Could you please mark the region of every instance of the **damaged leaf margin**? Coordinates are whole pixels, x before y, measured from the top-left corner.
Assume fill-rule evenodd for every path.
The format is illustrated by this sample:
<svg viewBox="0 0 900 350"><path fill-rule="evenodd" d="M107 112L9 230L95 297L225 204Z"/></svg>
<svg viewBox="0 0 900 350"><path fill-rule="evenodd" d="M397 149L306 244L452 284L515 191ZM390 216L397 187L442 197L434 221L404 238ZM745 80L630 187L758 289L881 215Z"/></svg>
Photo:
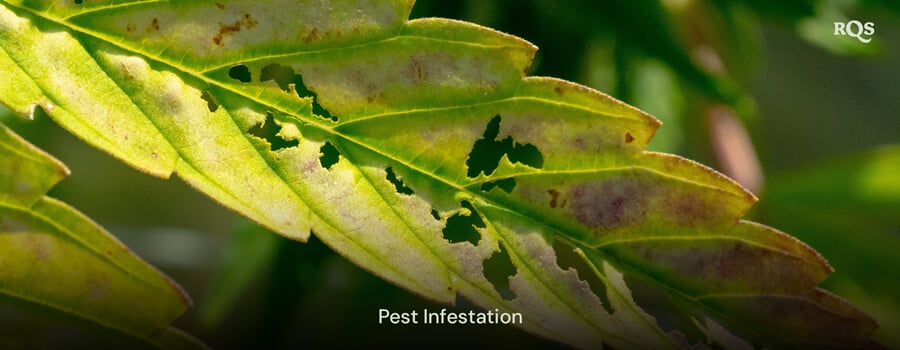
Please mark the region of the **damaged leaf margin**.
<svg viewBox="0 0 900 350"><path fill-rule="evenodd" d="M400 286L435 301L453 303L458 292L483 307L524 312L527 330L576 346L593 349L605 342L618 347L677 348L687 344L678 334L664 332L630 298L618 271L635 275L658 287L702 320L707 316L758 344L867 344L875 322L849 304L815 287L831 270L825 261L807 246L776 230L739 220L757 199L731 180L703 166L676 156L643 151L660 123L648 115L597 91L559 79L524 76L537 48L523 40L469 23L442 19L406 20L413 2L304 4L237 1L170 4L135 2L76 4L60 1L50 6L10 1L0 11L0 77L23 83L15 88L0 87L1 101L25 116L39 105L58 123L91 144L152 175L167 177L173 173L228 207L287 237L305 241L311 231L345 258ZM550 244L556 236L581 252L591 269L560 269ZM506 252L515 271L506 283L485 277L485 264L498 252ZM444 233L451 217L480 218L470 239L453 243ZM610 315L580 277L594 274L603 280L613 311ZM793 313L782 322L763 322L785 308ZM514 297L502 297L499 285L508 285Z"/></svg>

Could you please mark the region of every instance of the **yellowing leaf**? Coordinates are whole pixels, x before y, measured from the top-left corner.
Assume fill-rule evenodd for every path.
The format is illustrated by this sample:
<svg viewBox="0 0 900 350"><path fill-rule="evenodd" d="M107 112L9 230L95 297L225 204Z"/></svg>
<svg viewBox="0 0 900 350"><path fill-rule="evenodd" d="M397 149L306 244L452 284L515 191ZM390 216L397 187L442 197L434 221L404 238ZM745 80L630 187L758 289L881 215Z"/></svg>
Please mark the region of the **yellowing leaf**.
<svg viewBox="0 0 900 350"><path fill-rule="evenodd" d="M0 100L26 116L39 105L64 128L139 169L164 178L174 173L226 206L287 237L306 241L311 231L339 254L385 279L429 299L452 304L458 293L484 308L524 313L524 329L577 347L672 348L688 346L679 334L666 332L632 300L621 273L632 274L655 285L700 319L713 318L739 335L763 345L866 345L875 322L842 300L815 288L831 268L809 247L776 230L739 220L757 199L734 182L705 167L677 156L643 151L660 123L645 113L587 87L551 78L524 76L537 48L520 39L469 23L443 19L407 20L412 1L294 3L277 1L163 2L125 1L87 3L6 1L0 11L0 77L22 84L0 88ZM591 269L561 269L551 242L556 238L581 251ZM508 279L488 279L485 272L496 257L516 270ZM612 314L582 278L594 273L603 281ZM450 229L450 220L468 220L463 239Z"/></svg>

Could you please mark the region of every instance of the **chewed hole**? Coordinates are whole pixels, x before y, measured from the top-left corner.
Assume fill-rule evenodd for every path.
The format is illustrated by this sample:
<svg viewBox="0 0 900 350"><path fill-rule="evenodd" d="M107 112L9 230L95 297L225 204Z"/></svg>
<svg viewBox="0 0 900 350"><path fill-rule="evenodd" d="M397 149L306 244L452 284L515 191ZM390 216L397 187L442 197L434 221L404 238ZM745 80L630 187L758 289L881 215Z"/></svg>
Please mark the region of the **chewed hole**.
<svg viewBox="0 0 900 350"><path fill-rule="evenodd" d="M323 168L330 170L334 164L338 162L340 158L340 154L336 147L329 142L326 142L320 149L320 163Z"/></svg>
<svg viewBox="0 0 900 350"><path fill-rule="evenodd" d="M251 82L251 74L248 67L242 64L242 65L233 66L229 70L228 74L230 78L237 80L243 83L247 83Z"/></svg>
<svg viewBox="0 0 900 350"><path fill-rule="evenodd" d="M312 97L312 112L320 117L334 121L338 120L337 116L332 115L329 111L320 105L317 94L309 89L303 81L302 75L297 73L290 67L273 63L266 66L261 70L260 79L261 82L272 80L285 92L290 92L292 84L299 98Z"/></svg>
<svg viewBox="0 0 900 350"><path fill-rule="evenodd" d="M600 279L588 263L584 259L584 258L575 252L572 246L559 239L555 239L553 246L557 259L557 265L564 270L574 268L577 272L579 279L588 283L592 292L600 298L602 305L607 312L614 313L609 302L604 283Z"/></svg>
<svg viewBox="0 0 900 350"><path fill-rule="evenodd" d="M677 329L687 339L689 343L704 341L706 337L695 325L691 312L685 312L684 306L673 300L673 298L661 290L642 278L628 273L623 274L625 284L631 292L633 300L645 311L655 318L660 328L664 330L672 330Z"/></svg>
<svg viewBox="0 0 900 350"><path fill-rule="evenodd" d="M288 140L284 139L278 135L282 127L278 125L275 121L273 113L267 112L266 118L263 123L255 126L248 131L252 135L264 139L269 142L271 151L275 151L286 148L297 146L300 142L296 140Z"/></svg>
<svg viewBox="0 0 900 350"><path fill-rule="evenodd" d="M262 69L260 75L260 81L265 82L273 79L283 91L287 92L291 91L289 85L294 81L294 70L289 67L276 64L269 64Z"/></svg>
<svg viewBox="0 0 900 350"><path fill-rule="evenodd" d="M499 244L499 251L493 253L489 259L484 260L483 265L484 275L493 285L496 291L499 293L503 300L511 300L516 297L510 286L510 278L517 273L517 268L513 265L509 256L503 244Z"/></svg>
<svg viewBox="0 0 900 350"><path fill-rule="evenodd" d="M410 195L414 193L411 188L407 187L404 183L394 172L392 167L388 167L386 170L387 174L386 179L393 184L397 192L403 194Z"/></svg>
<svg viewBox="0 0 900 350"><path fill-rule="evenodd" d="M521 144L513 140L512 136L508 136L502 140L496 140L499 134L499 130L501 121L501 117L497 114L488 124L482 138L475 142L466 162L468 169L467 175L471 178L477 177L480 174L491 175L499 165L500 161L505 154L511 163L518 163L535 168L543 168L543 157L539 150L532 144Z"/></svg>
<svg viewBox="0 0 900 350"><path fill-rule="evenodd" d="M465 210L455 214L448 218L446 225L443 230L443 236L451 243L468 242L476 246L481 237L480 232L475 228L484 228L485 224L477 213L475 213L470 203L463 201L462 206Z"/></svg>
<svg viewBox="0 0 900 350"><path fill-rule="evenodd" d="M207 102L207 106L210 112L214 113L218 110L219 106L214 96L207 90L206 90L201 94L201 98L205 100Z"/></svg>
<svg viewBox="0 0 900 350"><path fill-rule="evenodd" d="M490 191L496 187L498 187L507 193L511 193L516 185L516 180L513 178L506 178L495 181L486 182L481 185L481 190L486 192Z"/></svg>

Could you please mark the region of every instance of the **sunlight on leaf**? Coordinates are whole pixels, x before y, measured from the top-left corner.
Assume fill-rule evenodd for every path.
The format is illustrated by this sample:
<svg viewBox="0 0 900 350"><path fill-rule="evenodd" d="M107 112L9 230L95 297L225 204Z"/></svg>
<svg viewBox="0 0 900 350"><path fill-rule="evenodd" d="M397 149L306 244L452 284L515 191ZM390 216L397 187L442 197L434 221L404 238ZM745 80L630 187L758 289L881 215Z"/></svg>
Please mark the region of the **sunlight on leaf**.
<svg viewBox="0 0 900 350"><path fill-rule="evenodd" d="M607 95L567 81L543 77L525 77L537 48L524 40L469 23L435 18L408 20L412 1L361 3L346 1L308 4L240 1L161 3L131 2L41 5L10 0L0 8L0 77L20 84L0 88L0 101L26 117L38 106L64 128L135 167L162 178L176 174L222 204L287 237L305 242L311 233L348 260L409 291L438 302L453 303L460 294L485 309L523 312L525 330L577 347L676 348L688 346L680 333L664 330L632 300L621 273L644 279L687 307L685 312L715 319L738 334L764 346L865 345L876 323L852 305L815 287L831 272L828 263L806 245L772 228L739 220L757 199L733 181L701 165L676 156L644 151L660 124L656 119ZM590 269L560 269L552 242L558 237L583 252ZM503 287L486 276L487 259L504 251L515 271ZM445 230L453 217L469 217L467 239L451 240ZM605 282L611 314L584 278L593 274ZM731 96L730 89L698 72L699 84Z"/></svg>

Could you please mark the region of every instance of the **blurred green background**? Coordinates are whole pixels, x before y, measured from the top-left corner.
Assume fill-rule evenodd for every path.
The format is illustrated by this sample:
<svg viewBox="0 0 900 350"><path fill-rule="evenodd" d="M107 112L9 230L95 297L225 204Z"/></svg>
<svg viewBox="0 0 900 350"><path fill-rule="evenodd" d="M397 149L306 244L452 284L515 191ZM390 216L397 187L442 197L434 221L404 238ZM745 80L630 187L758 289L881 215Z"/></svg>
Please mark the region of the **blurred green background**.
<svg viewBox="0 0 900 350"><path fill-rule="evenodd" d="M900 2L869 0L786 1L718 0L575 0L566 2L496 0L418 1L412 17L444 17L471 21L525 38L540 48L530 74L564 78L601 90L651 113L665 123L648 148L673 153L702 162L733 177L757 194L761 200L747 217L791 233L821 252L837 270L823 285L875 316L883 327L876 333L883 342L900 347ZM336 255L316 239L304 245L267 233L174 179L166 181L147 176L80 142L40 114L31 122L1 111L0 120L68 165L73 173L49 194L68 202L107 228L141 256L173 277L192 295L197 306L175 324L219 348L243 348L364 346L369 348L483 346L486 340L509 347L542 348L560 346L505 326L378 326L377 310L442 309L376 278ZM874 23L876 31L870 44L833 34L833 22L852 20ZM631 280L639 304L655 310L663 327L673 326L657 296ZM463 310L472 306L462 299L455 308Z"/></svg>

